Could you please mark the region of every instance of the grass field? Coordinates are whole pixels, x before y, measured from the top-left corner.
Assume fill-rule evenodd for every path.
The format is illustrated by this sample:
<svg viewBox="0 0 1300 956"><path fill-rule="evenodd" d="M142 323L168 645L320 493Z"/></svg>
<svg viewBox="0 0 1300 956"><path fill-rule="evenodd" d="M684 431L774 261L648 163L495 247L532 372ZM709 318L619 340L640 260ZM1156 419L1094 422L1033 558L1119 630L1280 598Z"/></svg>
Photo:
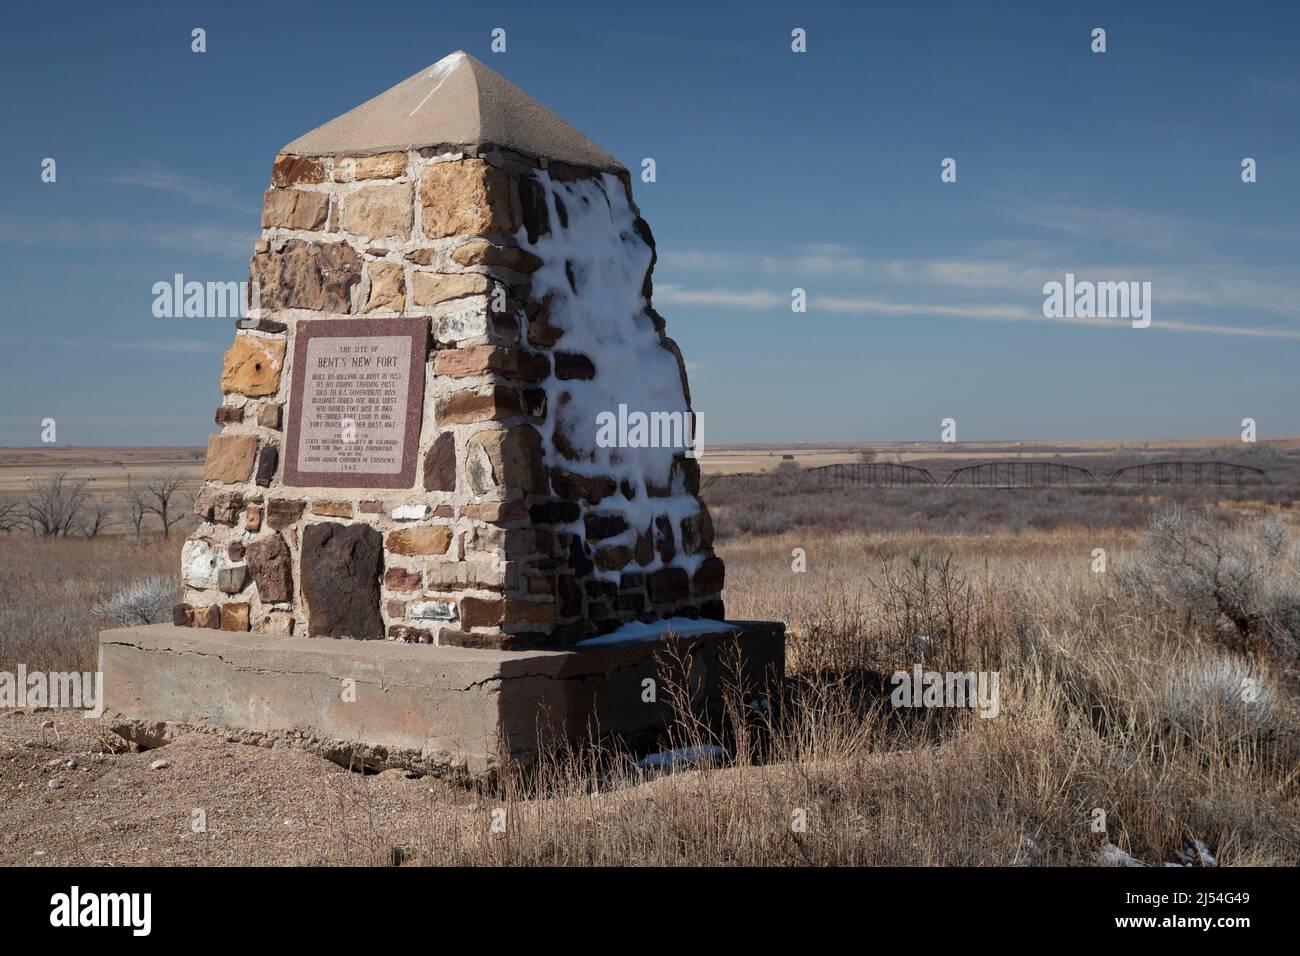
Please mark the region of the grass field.
<svg viewBox="0 0 1300 956"><path fill-rule="evenodd" d="M1300 863L1300 516L1296 504L1300 444L1288 441L1249 452L1278 480L1262 489L859 489L829 493L796 480L732 479L706 490L726 568L729 617L783 620L789 628L789 658L780 721L737 711L719 737L684 713L664 745L723 744L729 756L720 765L653 776L617 752L559 752L528 778L507 778L500 791L474 792L394 772L364 777L297 751L252 748L193 733L149 754L112 753L95 721L41 713L0 715L0 861L8 863L321 863L912 865L1095 864L1120 850L1147 866L1180 861L1197 840L1221 865ZM0 668L93 669L98 601L141 577L176 573L180 536L42 540L11 533L0 538ZM920 664L929 670L998 673L1000 694L996 718L954 708L901 713L888 707L888 675ZM1158 448L1087 446L1099 466L1153 454L1222 457L1216 444ZM206 833L188 827L193 809L207 809ZM490 828L500 809L508 822L504 834ZM769 450L749 448L745 471ZM949 460L933 448L916 460ZM150 771L158 755L172 766Z"/></svg>

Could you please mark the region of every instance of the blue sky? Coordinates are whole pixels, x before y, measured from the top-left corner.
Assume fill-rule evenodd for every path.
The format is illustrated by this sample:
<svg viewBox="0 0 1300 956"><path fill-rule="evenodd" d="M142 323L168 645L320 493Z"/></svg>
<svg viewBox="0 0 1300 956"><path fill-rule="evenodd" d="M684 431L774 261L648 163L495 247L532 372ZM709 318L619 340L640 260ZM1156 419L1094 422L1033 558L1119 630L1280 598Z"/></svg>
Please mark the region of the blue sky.
<svg viewBox="0 0 1300 956"><path fill-rule="evenodd" d="M1129 438L1235 434L1243 417L1256 418L1261 438L1300 434L1300 59L1293 44L1300 18L1295 3L678 4L390 3L282 3L27 4L8 9L0 47L4 140L0 213L0 445L39 443L41 419L56 418L61 444L199 444L209 432L231 320L154 318L151 285L178 272L198 281L244 279L272 161L279 147L460 47L504 74L636 170L645 156L656 159L657 183L635 183L636 197L659 242L655 303L686 355L706 442L937 440L942 417L956 417L960 440ZM1066 275L1152 283L1153 321L1149 329L1042 318L1042 284ZM808 53L790 52L791 28L807 29ZM1242 158L1258 161L1258 183L1241 183ZM808 290L808 312L789 310L793 287ZM957 159L957 183L939 182L944 157ZM1090 52L1090 31L1107 29L1107 53ZM489 51L492 28L507 29L507 52ZM207 53L191 53L190 30L207 30ZM44 157L57 159L57 183L40 182Z"/></svg>

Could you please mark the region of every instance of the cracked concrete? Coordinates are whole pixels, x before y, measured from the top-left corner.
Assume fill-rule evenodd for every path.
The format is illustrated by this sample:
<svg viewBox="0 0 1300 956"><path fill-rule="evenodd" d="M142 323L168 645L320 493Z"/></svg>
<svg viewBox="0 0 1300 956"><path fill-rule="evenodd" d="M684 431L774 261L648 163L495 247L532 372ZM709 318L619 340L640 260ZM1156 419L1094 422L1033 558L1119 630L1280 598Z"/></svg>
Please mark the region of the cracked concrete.
<svg viewBox="0 0 1300 956"><path fill-rule="evenodd" d="M505 760L528 761L544 740L556 736L576 737L593 725L608 733L631 736L666 723L669 704L656 694L647 699L646 680L659 680L657 654L666 644L654 642L574 650L510 651L265 635L156 625L103 632L99 646L106 712L115 716L114 730L140 747L158 746L181 728L223 733L228 740L271 746L287 743L304 747L341 763L381 770L395 767L455 778L488 776ZM781 624L720 624L718 632L675 639L691 651L690 686L702 704L721 696L724 650L739 642L745 662L744 682L757 694L783 674L784 638Z"/></svg>

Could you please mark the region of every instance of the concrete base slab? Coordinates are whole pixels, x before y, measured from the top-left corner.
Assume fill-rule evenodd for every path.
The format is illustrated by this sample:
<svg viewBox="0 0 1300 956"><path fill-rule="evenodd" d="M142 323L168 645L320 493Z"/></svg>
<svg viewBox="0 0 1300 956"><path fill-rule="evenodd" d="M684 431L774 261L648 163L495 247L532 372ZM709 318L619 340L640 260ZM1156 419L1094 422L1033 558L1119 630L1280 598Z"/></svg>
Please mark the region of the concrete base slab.
<svg viewBox="0 0 1300 956"><path fill-rule="evenodd" d="M104 676L104 707L119 734L141 747L157 746L180 729L210 730L247 743L302 745L342 764L379 770L397 767L444 776L480 777L492 773L506 758L526 763L549 736L576 738L590 731L632 737L665 726L672 712L665 677L685 689L697 709L720 703L725 684L738 684L749 697L775 693L784 673L784 626L767 622L720 622L705 633L568 650L505 651L251 634L161 624L105 631L100 634L100 669ZM690 662L686 673L663 664L675 655Z"/></svg>

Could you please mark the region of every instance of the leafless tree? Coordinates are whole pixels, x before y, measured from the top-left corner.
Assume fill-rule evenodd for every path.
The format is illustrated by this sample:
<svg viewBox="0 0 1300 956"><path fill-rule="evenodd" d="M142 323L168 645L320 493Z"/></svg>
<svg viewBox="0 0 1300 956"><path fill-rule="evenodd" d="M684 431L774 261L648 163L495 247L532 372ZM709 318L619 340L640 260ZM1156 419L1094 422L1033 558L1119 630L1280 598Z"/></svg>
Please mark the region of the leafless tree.
<svg viewBox="0 0 1300 956"><path fill-rule="evenodd" d="M121 499L121 508L126 517L128 522L134 529L137 539L141 537L145 518L150 513L148 493L143 488L133 482L128 477L128 486Z"/></svg>
<svg viewBox="0 0 1300 956"><path fill-rule="evenodd" d="M88 501L83 510L83 516L78 522L78 531L87 538L95 538L115 521L115 515L112 507L109 502L101 498L96 498Z"/></svg>
<svg viewBox="0 0 1300 956"><path fill-rule="evenodd" d="M22 526L27 522L22 500L16 499L2 499L0 503L0 532L8 533Z"/></svg>
<svg viewBox="0 0 1300 956"><path fill-rule="evenodd" d="M144 479L142 486L146 501L146 511L157 516L161 522L164 538L168 538L172 527L184 519L186 512L185 501L186 497L183 490L184 477L177 471L169 471Z"/></svg>
<svg viewBox="0 0 1300 956"><path fill-rule="evenodd" d="M87 479L71 478L61 472L50 476L34 480L26 500L26 520L34 536L49 537L68 536L75 528L88 499L85 489Z"/></svg>

